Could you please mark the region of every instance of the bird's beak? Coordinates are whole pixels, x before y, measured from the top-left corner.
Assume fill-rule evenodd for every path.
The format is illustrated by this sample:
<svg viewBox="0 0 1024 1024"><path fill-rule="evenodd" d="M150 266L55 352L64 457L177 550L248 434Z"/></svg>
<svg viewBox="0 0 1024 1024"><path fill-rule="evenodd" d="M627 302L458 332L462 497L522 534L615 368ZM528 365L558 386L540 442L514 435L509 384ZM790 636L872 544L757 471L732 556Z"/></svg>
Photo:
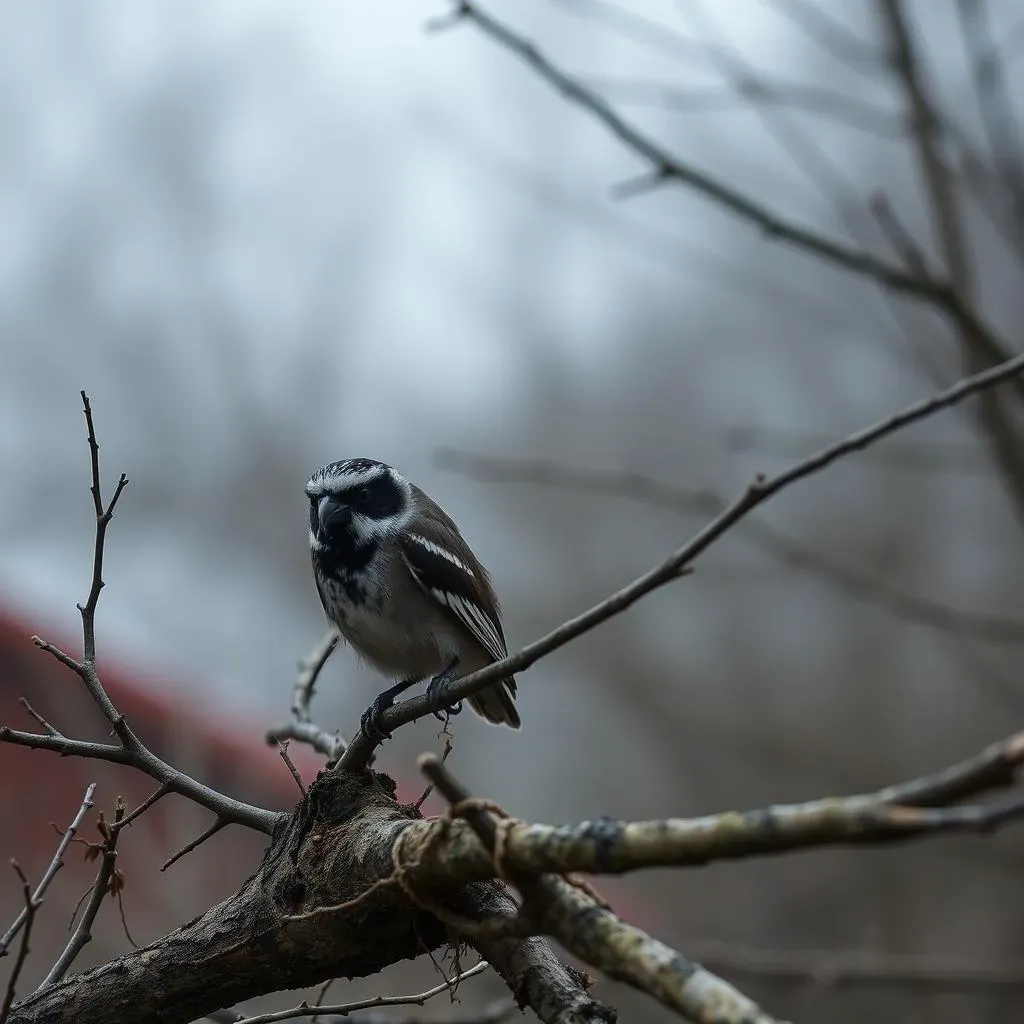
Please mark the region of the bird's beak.
<svg viewBox="0 0 1024 1024"><path fill-rule="evenodd" d="M326 495L320 499L317 512L320 526L320 532L328 534L347 525L351 518L351 508L330 495Z"/></svg>

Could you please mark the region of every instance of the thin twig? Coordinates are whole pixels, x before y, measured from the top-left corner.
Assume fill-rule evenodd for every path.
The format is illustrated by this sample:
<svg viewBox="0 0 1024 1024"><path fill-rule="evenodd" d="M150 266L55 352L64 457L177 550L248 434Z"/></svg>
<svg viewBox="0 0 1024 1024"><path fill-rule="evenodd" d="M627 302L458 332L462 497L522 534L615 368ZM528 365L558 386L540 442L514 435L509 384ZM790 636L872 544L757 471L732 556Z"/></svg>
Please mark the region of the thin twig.
<svg viewBox="0 0 1024 1024"><path fill-rule="evenodd" d="M873 45L856 35L844 26L821 5L813 4L805 0L770 0L771 4L805 34L807 38L817 43L824 51L851 69L869 75L875 75L883 63L882 58Z"/></svg>
<svg viewBox="0 0 1024 1024"><path fill-rule="evenodd" d="M30 939L36 912L40 902L32 894L28 880L19 864L12 859L11 863L22 884L22 890L24 902L24 928L18 953L7 984L4 998L0 1011L0 1024L5 1024L10 1014L16 992L16 986L30 950Z"/></svg>
<svg viewBox="0 0 1024 1024"><path fill-rule="evenodd" d="M900 256L904 263L911 272L923 278L929 278L933 276L923 251L900 221L884 193L877 193L871 200L869 207L884 234L893 248Z"/></svg>
<svg viewBox="0 0 1024 1024"><path fill-rule="evenodd" d="M1013 353L1012 347L967 306L962 296L947 282L922 278L874 256L868 251L849 248L841 242L805 228L782 217L745 194L686 163L622 118L598 95L552 62L536 45L484 11L478 3L460 0L454 6L456 21L471 22L487 35L519 58L567 99L591 114L651 168L644 183L653 187L674 182L690 187L720 207L761 229L767 238L788 243L827 262L870 279L890 290L920 299L943 311L962 331L970 331L974 341L993 362L1007 360ZM1019 384L1020 393L1024 395L1024 384Z"/></svg>
<svg viewBox="0 0 1024 1024"><path fill-rule="evenodd" d="M501 661L449 683L431 698L425 694L408 699L383 712L377 725L383 733L392 733L400 726L464 699L512 673L522 671L546 655L621 612L657 588L678 578L679 573L757 506L793 484L820 471L838 459L867 448L883 438L1023 372L1024 354L993 368L963 379L956 385L841 440L770 478L760 474L741 496L707 524L703 530L658 565L600 603ZM343 770L355 771L365 767L378 743L359 731L338 763Z"/></svg>
<svg viewBox="0 0 1024 1024"><path fill-rule="evenodd" d="M114 832L118 832L133 822L167 794L171 792L170 784L163 783L143 802L119 821L115 821L110 827Z"/></svg>
<svg viewBox="0 0 1024 1024"><path fill-rule="evenodd" d="M279 753L281 757L297 785L303 798L306 794L306 788L298 771L288 752L289 741L278 741Z"/></svg>
<svg viewBox="0 0 1024 1024"><path fill-rule="evenodd" d="M998 180L1009 199L1008 204L1018 238L1024 239L1024 150L1021 145L1021 135L1011 101L1011 89L1007 83L1003 61L993 36L987 0L959 0L957 5L963 38L968 54L981 123L986 135Z"/></svg>
<svg viewBox="0 0 1024 1024"><path fill-rule="evenodd" d="M493 1001L482 1009L467 1016L430 1016L431 1024L500 1024L520 1013L516 1004L506 998ZM361 1013L355 1019L348 1014L331 1013L325 1016L320 1008L320 1016L314 1015L312 1021L322 1024L424 1024L423 1016L398 1017L383 1013ZM218 1024L236 1024L250 1016L236 1007L231 1009L223 1009L207 1014L207 1019Z"/></svg>
<svg viewBox="0 0 1024 1024"><path fill-rule="evenodd" d="M280 813L244 803L203 785L156 756L134 733L107 694L96 667L95 615L100 593L104 585L102 575L106 532L118 500L128 480L122 473L109 503L104 504L101 489L99 450L89 398L83 390L81 394L86 419L91 467L91 490L96 521L92 581L85 605L79 605L83 626L83 659L79 661L52 644L34 636L32 642L78 675L120 742L113 745L68 738L28 708L46 731L42 734L24 732L0 725L0 741L33 748L55 751L64 756L80 756L126 765L149 775L169 791L184 796L209 809L226 822L240 824L269 835L282 817Z"/></svg>
<svg viewBox="0 0 1024 1024"><path fill-rule="evenodd" d="M103 838L101 860L89 901L80 921L66 947L40 985L40 989L60 981L83 948L92 938L92 928L104 898L112 889L117 855L116 848L119 830L105 826L101 814L99 827ZM122 797L118 797L115 810L114 827L123 820L126 807Z"/></svg>
<svg viewBox="0 0 1024 1024"><path fill-rule="evenodd" d="M935 102L930 95L917 43L910 29L902 0L879 0L882 20L888 35L892 70L903 89L913 128L914 150L950 287L950 302L946 307L959 333L969 373L997 363L1002 356L992 351L988 332L980 328L968 307L975 291L974 270L971 259L971 243L955 181L941 152L941 125ZM1012 509L1024 528L1024 469L1019 432L994 395L988 395L977 406L977 417L1012 498Z"/></svg>
<svg viewBox="0 0 1024 1024"><path fill-rule="evenodd" d="M18 702L35 721L45 730L48 735L61 738L62 734L57 729L35 710L27 699L20 696Z"/></svg>
<svg viewBox="0 0 1024 1024"><path fill-rule="evenodd" d="M991 642L1015 645L1024 644L1024 620L959 609L926 596L905 593L876 578L808 546L753 515L737 528L784 564L813 573L848 596L875 604L899 617L944 632ZM614 497L689 515L719 515L728 503L712 490L675 487L634 472L617 473L583 468L550 460L489 456L445 447L434 454L437 465L479 480L536 484Z"/></svg>
<svg viewBox="0 0 1024 1024"><path fill-rule="evenodd" d="M97 783L91 783L87 788L82 802L73 820L63 834L57 848L56 852L32 896L32 904L37 906L42 902L45 892L55 876L63 865L63 858L68 847L74 838L87 812L93 805L93 800ZM4 956L10 943L26 923L29 912L27 904L10 927L0 938L0 957Z"/></svg>
<svg viewBox="0 0 1024 1024"><path fill-rule="evenodd" d="M773 82L761 77L740 79L734 89L724 90L718 87L680 88L653 81L590 75L584 81L605 96L620 103L654 106L675 112L714 112L741 108L742 104L782 106L829 118L860 130L888 139L904 139L908 130L897 115L875 105L830 89L796 82Z"/></svg>
<svg viewBox="0 0 1024 1024"><path fill-rule="evenodd" d="M394 996L380 995L343 1004L327 1005L316 1005L305 1002L288 1009L238 1019L235 1024L274 1024L274 1022L321 1014L346 1016L359 1010L384 1006L415 1005L422 1005L431 998L451 990L452 986L460 983L487 970L490 965L485 961L480 961L471 968L425 991L410 995Z"/></svg>
<svg viewBox="0 0 1024 1024"><path fill-rule="evenodd" d="M320 673L339 642L339 634L332 626L299 664L299 669L294 686L290 721L267 731L266 741L272 745L291 738L307 744L333 762L344 752L346 743L343 738L322 728L314 723L311 716L310 705Z"/></svg>
<svg viewBox="0 0 1024 1024"><path fill-rule="evenodd" d="M594 92L560 69L533 44L484 11L477 3L465 0L456 4L461 21L471 21L486 34L521 59L565 97L593 115L630 149L645 160L665 182L674 181L691 186L717 204L760 227L768 237L788 242L846 268L873 278L898 291L934 300L942 290L932 282L925 282L879 259L872 254L847 248L840 243L786 221L741 192L686 164L627 122Z"/></svg>
<svg viewBox="0 0 1024 1024"><path fill-rule="evenodd" d="M182 847L168 858L160 867L161 872L165 871L184 856L193 851L229 824L230 823L221 818L216 818L214 822L194 839Z"/></svg>

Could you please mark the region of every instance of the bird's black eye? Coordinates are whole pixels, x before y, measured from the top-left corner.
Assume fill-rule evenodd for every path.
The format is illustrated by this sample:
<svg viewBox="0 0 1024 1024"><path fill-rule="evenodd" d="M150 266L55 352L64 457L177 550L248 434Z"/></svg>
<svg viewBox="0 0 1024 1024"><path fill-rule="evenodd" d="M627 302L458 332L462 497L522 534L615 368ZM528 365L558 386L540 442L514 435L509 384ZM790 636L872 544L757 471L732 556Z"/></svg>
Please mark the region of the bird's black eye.
<svg viewBox="0 0 1024 1024"><path fill-rule="evenodd" d="M360 488L357 494L357 500L364 503L368 501L370 497L370 488L366 486Z"/></svg>

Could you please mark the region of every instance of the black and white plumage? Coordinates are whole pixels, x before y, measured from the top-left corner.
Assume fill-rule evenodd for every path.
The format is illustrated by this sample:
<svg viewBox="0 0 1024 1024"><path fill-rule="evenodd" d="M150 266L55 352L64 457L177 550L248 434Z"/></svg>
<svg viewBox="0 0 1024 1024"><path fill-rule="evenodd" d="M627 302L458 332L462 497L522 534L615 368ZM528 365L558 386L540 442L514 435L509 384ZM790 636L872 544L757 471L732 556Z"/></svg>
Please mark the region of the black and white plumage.
<svg viewBox="0 0 1024 1024"><path fill-rule="evenodd" d="M314 473L305 487L309 503L310 550L316 585L327 617L362 658L399 683L380 695L364 728L407 687L426 678L434 685L475 671L507 656L498 602L489 576L449 516L431 498L387 464L367 459L351 459L326 465ZM520 719L515 706L516 682L510 677L468 698L471 708L490 722L520 728Z"/></svg>

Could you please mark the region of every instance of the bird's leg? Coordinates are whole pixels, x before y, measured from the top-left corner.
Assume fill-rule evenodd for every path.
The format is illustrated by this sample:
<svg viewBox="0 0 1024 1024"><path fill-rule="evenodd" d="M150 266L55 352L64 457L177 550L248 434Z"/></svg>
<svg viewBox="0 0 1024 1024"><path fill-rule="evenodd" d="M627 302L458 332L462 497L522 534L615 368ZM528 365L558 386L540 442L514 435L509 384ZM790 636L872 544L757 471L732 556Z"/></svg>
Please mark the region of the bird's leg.
<svg viewBox="0 0 1024 1024"><path fill-rule="evenodd" d="M393 705L396 697L420 681L419 677L403 680L381 692L374 700L371 705L362 715L360 721L360 728L367 737L376 742L381 742L392 737L390 733L385 733L377 726L377 721L382 713Z"/></svg>
<svg viewBox="0 0 1024 1024"><path fill-rule="evenodd" d="M426 696L431 699L437 696L439 691L455 678L461 660L457 656L443 671L431 679L426 690ZM460 701L454 705L446 708L442 711L438 710L433 711L434 716L443 721L460 713L462 709L462 702Z"/></svg>

